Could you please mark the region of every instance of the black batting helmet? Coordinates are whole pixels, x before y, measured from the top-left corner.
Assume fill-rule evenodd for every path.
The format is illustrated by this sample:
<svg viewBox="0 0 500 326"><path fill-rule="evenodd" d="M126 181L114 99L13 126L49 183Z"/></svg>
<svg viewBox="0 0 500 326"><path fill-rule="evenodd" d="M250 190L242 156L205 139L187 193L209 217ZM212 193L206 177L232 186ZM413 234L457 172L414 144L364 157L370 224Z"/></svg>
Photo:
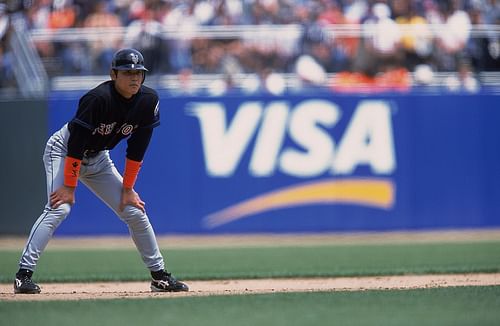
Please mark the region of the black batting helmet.
<svg viewBox="0 0 500 326"><path fill-rule="evenodd" d="M113 57L111 69L118 70L137 70L148 71L144 65L144 58L142 54L137 50L130 48L125 48L127 49L122 49L116 52Z"/></svg>

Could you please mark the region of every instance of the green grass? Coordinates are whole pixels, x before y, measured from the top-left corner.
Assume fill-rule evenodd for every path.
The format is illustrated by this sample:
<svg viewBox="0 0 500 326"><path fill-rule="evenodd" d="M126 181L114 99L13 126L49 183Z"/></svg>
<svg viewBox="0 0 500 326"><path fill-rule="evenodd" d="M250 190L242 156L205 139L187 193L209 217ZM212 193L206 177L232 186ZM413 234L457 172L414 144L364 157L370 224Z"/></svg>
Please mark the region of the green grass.
<svg viewBox="0 0 500 326"><path fill-rule="evenodd" d="M201 279L250 278L283 277L310 277L441 273L500 272L500 242L473 242L469 243L448 243L365 245L340 245L277 247L228 248L203 248L162 250L168 267L177 277L186 280ZM147 280L149 276L136 250L47 250L40 259L35 276L37 282L103 281L120 280ZM21 253L17 251L0 251L0 282L11 282Z"/></svg>
<svg viewBox="0 0 500 326"><path fill-rule="evenodd" d="M181 325L185 326L196 325L210 326L231 325L271 325L275 326L314 325L382 325L386 326L395 325L415 326L426 325L452 326L467 325L500 325L500 287L470 287L393 291L342 292L275 294L238 296L198 297L167 299L139 299L51 302L0 302L0 325L30 325L35 324L39 326L58 325L109 325Z"/></svg>
<svg viewBox="0 0 500 326"><path fill-rule="evenodd" d="M35 323L39 326L58 325L201 325L205 326L238 325L447 325L500 325L500 286L486 287L466 287L393 291L330 292L316 293L285 293L254 295L140 299L26 302L0 301L0 325L29 325ZM175 275L184 280L202 279L342 276L444 273L500 272L500 241L451 243L327 245L317 246L231 248L200 248L163 250L168 266ZM148 280L149 276L136 250L49 250L41 258L35 276L37 282L137 280ZM19 251L0 250L0 282L12 282L20 255Z"/></svg>

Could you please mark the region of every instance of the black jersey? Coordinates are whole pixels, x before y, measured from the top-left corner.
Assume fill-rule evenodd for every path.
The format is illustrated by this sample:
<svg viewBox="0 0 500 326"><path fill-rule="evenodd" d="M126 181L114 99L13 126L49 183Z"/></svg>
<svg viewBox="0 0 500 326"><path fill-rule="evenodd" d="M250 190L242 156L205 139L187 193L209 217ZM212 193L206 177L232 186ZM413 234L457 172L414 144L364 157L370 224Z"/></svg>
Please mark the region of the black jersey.
<svg viewBox="0 0 500 326"><path fill-rule="evenodd" d="M130 136L128 142L127 157L137 161L142 160L152 134L152 129L160 124L159 101L156 91L146 86L142 85L138 93L130 99L126 99L117 92L114 86L114 81L109 80L91 90L81 97L76 115L69 123L70 138L68 142L68 155L75 158L82 159L85 153L93 153L104 150L111 150L123 139Z"/></svg>

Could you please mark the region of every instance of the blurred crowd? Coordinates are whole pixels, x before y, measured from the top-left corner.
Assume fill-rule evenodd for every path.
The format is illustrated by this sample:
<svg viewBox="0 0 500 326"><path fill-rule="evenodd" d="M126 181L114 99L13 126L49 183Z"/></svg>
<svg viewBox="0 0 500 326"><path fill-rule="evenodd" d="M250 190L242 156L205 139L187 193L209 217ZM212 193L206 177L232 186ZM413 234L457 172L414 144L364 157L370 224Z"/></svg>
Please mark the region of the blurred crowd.
<svg viewBox="0 0 500 326"><path fill-rule="evenodd" d="M255 87L279 90L283 83L279 77L284 73L298 74L302 87L314 86L335 87L339 90L347 89L352 85L374 85L404 89L410 86L409 73L413 74L420 83L427 83L434 72L457 72L456 86L463 84L472 89L478 85L474 77L477 72L500 70L500 37L495 31L473 34L474 27L486 24L500 25L500 1L494 0L183 0L8 0L0 3L0 87L12 78L11 61L8 44L9 16L19 13L23 16L28 30L44 29L54 31L67 28L99 28L116 27L125 29L124 37L118 37L114 34L104 34L99 40L70 42L42 41L36 43L36 48L50 76L63 75L88 75L107 74L113 53L120 47L134 47L141 51L152 74L177 74L182 81L186 81L194 74L223 74L226 89L231 88L237 74L252 74L256 76ZM269 34L250 37L196 37L194 31L201 26L242 26L267 24L276 25L296 24L302 32L298 36L284 37ZM341 33L340 26L348 26L359 33ZM164 31L179 31L179 36L173 37ZM327 80L334 74L335 80Z"/></svg>

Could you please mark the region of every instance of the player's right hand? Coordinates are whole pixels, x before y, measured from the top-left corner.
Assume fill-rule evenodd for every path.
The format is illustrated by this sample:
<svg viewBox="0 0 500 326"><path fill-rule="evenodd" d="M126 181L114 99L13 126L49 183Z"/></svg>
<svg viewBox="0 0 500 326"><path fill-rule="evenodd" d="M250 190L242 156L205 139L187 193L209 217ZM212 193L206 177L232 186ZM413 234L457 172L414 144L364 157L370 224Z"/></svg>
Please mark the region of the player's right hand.
<svg viewBox="0 0 500 326"><path fill-rule="evenodd" d="M124 210L125 206L130 205L135 207L139 209L144 213L145 213L145 203L133 189L122 188L121 203L119 209L121 213Z"/></svg>
<svg viewBox="0 0 500 326"><path fill-rule="evenodd" d="M72 205L75 203L75 194L74 196L75 189L74 187L70 187L63 185L62 186L52 193L50 195L50 206L54 209L58 208L61 205L65 203Z"/></svg>

